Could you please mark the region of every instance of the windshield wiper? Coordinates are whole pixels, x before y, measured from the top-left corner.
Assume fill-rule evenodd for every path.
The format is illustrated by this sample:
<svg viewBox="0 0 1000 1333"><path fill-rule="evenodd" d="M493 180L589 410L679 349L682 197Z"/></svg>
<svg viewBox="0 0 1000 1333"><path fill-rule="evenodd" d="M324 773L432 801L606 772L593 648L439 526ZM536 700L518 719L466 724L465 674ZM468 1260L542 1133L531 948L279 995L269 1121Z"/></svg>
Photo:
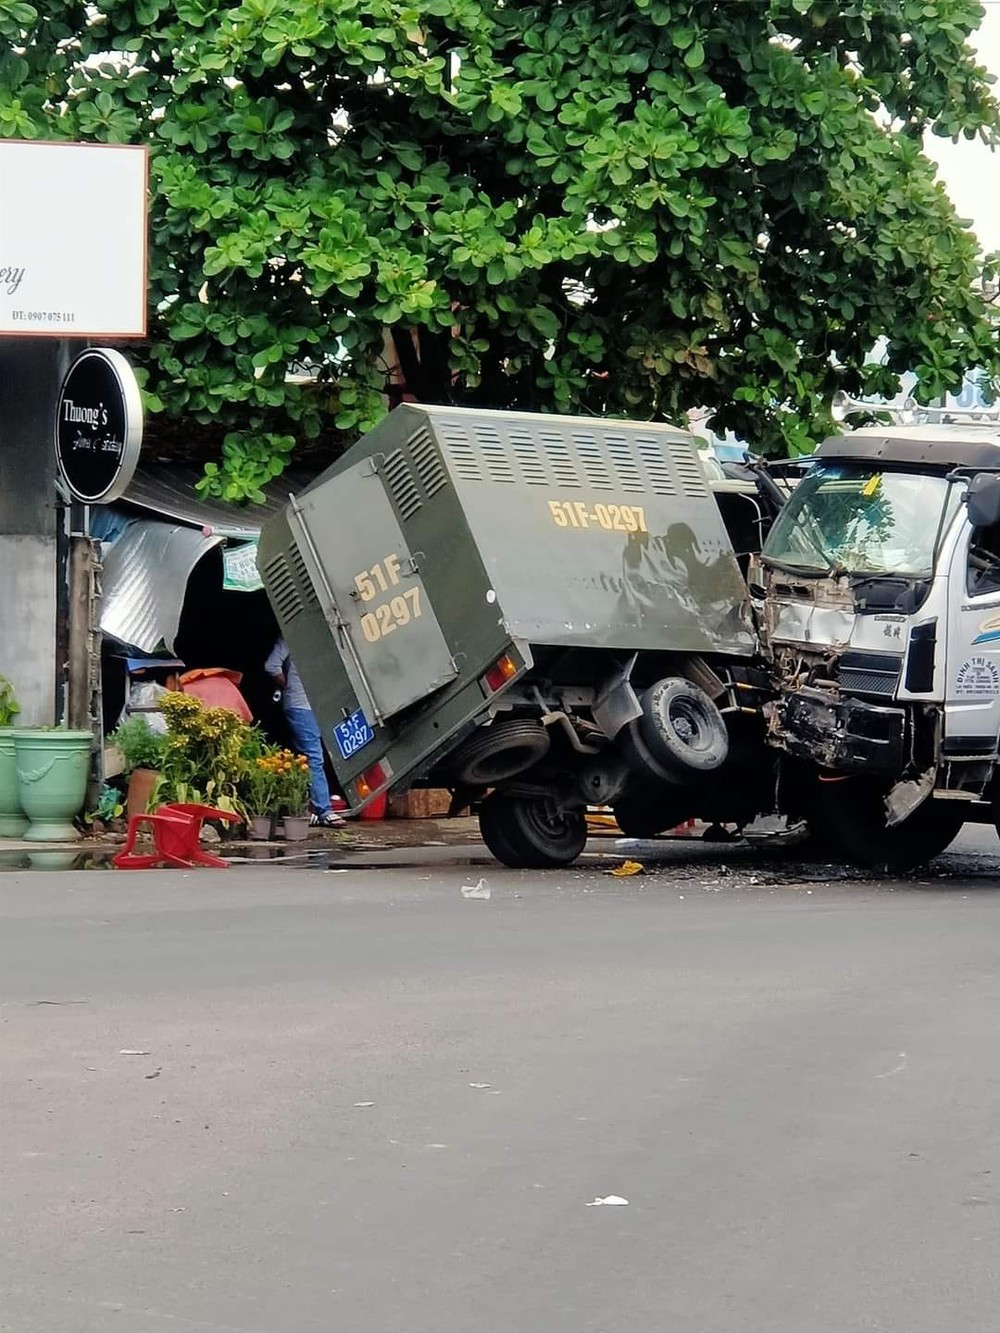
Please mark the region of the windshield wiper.
<svg viewBox="0 0 1000 1333"><path fill-rule="evenodd" d="M896 582L908 584L919 581L926 581L931 575L922 574L879 573L875 572L867 573L858 573L846 571L852 587L856 587L875 582Z"/></svg>

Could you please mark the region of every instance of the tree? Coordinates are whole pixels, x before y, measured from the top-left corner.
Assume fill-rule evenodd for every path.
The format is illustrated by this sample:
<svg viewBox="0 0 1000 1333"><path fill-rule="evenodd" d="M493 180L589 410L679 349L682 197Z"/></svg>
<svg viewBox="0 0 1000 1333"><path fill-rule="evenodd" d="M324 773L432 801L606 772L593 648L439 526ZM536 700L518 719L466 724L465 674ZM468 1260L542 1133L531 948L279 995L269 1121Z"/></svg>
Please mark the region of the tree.
<svg viewBox="0 0 1000 1333"><path fill-rule="evenodd" d="M977 248L920 150L923 132L999 138L1000 114L967 42L983 14L975 0L416 0L45 0L0 0L0 133L152 145L151 343L142 350L150 408L218 428L224 451L209 467L208 490L253 497L305 438L329 443L367 428L385 409L387 359L398 356L410 392L427 401L675 419L697 404L769 453L800 449L827 425L832 393L894 392L897 371L916 370L925 399L955 386L970 365L996 370L999 352L977 282ZM286 370L301 361L321 367L317 385L289 383ZM888 340L887 366L864 365L877 339Z"/></svg>

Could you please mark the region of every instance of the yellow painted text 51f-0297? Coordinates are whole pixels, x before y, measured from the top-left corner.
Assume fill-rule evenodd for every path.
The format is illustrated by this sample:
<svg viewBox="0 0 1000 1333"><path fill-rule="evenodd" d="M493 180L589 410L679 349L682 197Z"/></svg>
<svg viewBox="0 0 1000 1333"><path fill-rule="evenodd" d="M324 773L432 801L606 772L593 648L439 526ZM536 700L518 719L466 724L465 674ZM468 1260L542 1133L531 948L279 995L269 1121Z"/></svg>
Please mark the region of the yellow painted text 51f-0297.
<svg viewBox="0 0 1000 1333"><path fill-rule="evenodd" d="M647 531L644 507L635 505L598 503L591 506L583 501L561 500L548 500L548 506L552 520L557 527L632 533Z"/></svg>
<svg viewBox="0 0 1000 1333"><path fill-rule="evenodd" d="M376 643L398 629L403 628L422 616L423 610L420 586L413 586L397 593L392 590L401 584L401 562L397 553L390 553L369 569L363 570L354 576L355 588L351 596L364 603L374 603L381 593L384 597L360 617L360 626L365 639L371 643Z"/></svg>

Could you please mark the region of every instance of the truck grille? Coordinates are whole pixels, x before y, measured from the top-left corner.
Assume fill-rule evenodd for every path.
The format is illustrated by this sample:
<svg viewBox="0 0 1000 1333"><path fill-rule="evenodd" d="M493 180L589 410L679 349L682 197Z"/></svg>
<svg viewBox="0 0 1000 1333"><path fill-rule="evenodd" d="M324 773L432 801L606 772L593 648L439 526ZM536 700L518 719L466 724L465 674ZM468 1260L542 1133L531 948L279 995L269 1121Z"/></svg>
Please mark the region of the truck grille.
<svg viewBox="0 0 1000 1333"><path fill-rule="evenodd" d="M840 687L844 693L885 697L893 697L898 684L902 660L899 656L879 653L859 652L848 652L841 657L839 679Z"/></svg>

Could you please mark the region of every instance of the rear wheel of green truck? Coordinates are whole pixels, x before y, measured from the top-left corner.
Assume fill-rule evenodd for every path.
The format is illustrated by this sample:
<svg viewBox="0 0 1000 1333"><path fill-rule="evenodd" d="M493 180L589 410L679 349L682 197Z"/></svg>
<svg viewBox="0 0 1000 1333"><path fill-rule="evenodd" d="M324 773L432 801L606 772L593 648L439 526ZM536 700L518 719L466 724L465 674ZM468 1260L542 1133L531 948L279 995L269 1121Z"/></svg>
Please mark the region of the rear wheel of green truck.
<svg viewBox="0 0 1000 1333"><path fill-rule="evenodd" d="M928 799L898 824L888 827L885 806L885 790L881 785L863 777L820 781L814 807L807 820L826 854L842 858L882 874L904 873L932 859L947 849L959 832L964 822L960 805Z"/></svg>
<svg viewBox="0 0 1000 1333"><path fill-rule="evenodd" d="M578 858L585 846L587 834L584 810L560 810L548 801L505 796L501 793L494 793L483 802L479 815L480 828L484 843L496 859L511 868L548 869L567 866Z"/></svg>

